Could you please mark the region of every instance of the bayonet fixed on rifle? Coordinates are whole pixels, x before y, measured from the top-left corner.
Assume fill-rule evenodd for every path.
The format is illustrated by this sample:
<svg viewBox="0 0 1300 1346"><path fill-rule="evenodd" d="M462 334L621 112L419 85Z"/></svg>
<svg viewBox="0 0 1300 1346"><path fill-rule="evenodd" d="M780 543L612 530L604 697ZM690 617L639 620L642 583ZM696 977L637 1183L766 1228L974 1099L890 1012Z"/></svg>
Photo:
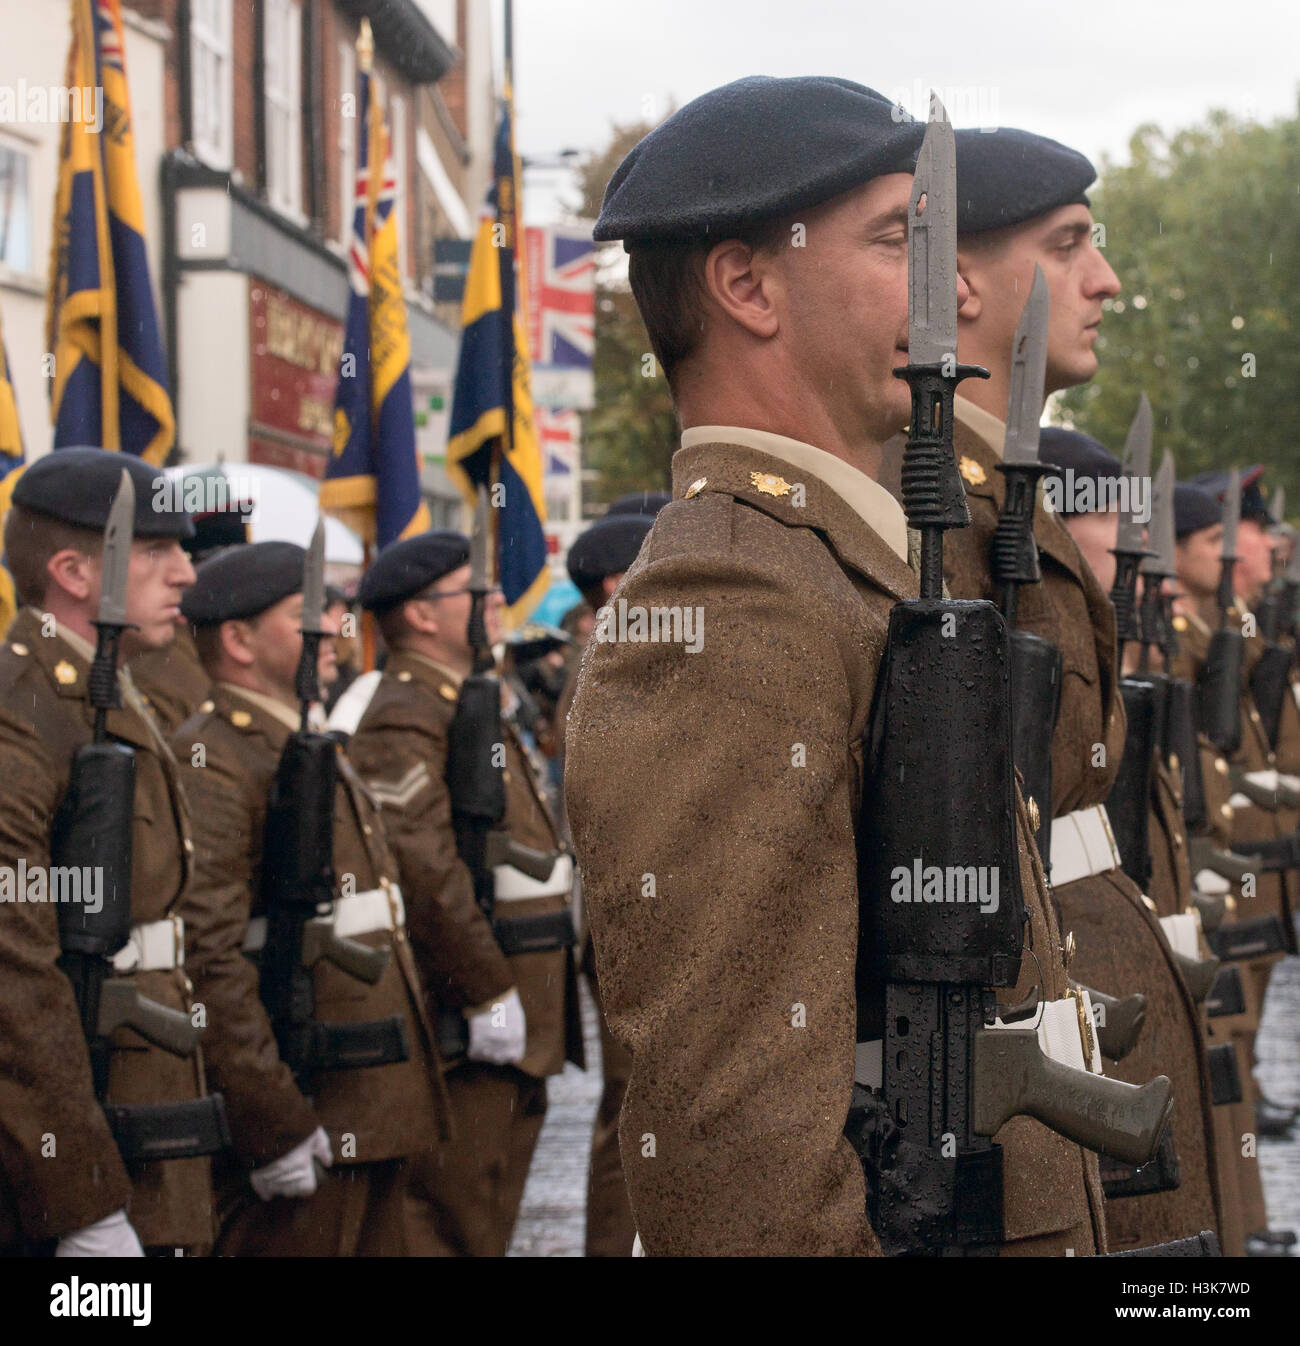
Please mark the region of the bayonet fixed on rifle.
<svg viewBox="0 0 1300 1346"><path fill-rule="evenodd" d="M1286 566L1286 555L1281 544L1288 532L1293 533L1285 521L1285 487L1279 484L1269 507L1270 524L1268 530L1278 542L1270 556L1271 567L1270 580L1257 606L1256 614L1260 633L1268 642L1275 643L1283 633L1282 619L1284 602L1283 589L1283 576Z"/></svg>
<svg viewBox="0 0 1300 1346"><path fill-rule="evenodd" d="M1291 669L1295 656L1294 645L1290 643L1290 631L1283 626L1284 609L1291 606L1285 583L1286 560L1281 544L1284 539L1284 531L1294 533L1285 522L1285 491L1280 484L1276 489L1270 511L1272 521L1269 531L1274 535L1275 545L1271 555L1271 578L1256 612L1259 632L1266 642L1250 673L1249 680L1252 697L1271 750L1276 751L1280 740L1283 706L1287 697L1292 694ZM1298 802L1294 788L1283 787L1272 806L1295 807Z"/></svg>
<svg viewBox="0 0 1300 1346"><path fill-rule="evenodd" d="M282 1058L303 1085L312 1071L357 1068L406 1060L409 1051L402 1016L367 1022L319 1023L315 1018L313 966L322 957L366 983L378 983L390 959L390 949L376 949L334 933L332 913L336 886L333 821L338 777L338 745L333 738L310 729L310 709L319 696L318 657L324 635L324 520L320 520L304 560L302 644L294 685L300 705L300 729L285 744L271 787L264 833L261 895L267 930L260 954L259 988Z"/></svg>
<svg viewBox="0 0 1300 1346"><path fill-rule="evenodd" d="M1241 699L1244 664L1244 636L1236 616L1234 589L1237 537L1240 515L1241 493L1239 471L1233 467L1225 494L1222 515L1223 536L1217 598L1220 615L1219 628L1212 633L1206 657L1197 677L1197 718L1200 729L1220 754L1231 758L1241 745Z"/></svg>
<svg viewBox="0 0 1300 1346"><path fill-rule="evenodd" d="M1044 397L1050 298L1044 274L1036 263L1034 277L1013 341L1011 378L1002 462L997 465L1005 480L1005 496L992 544L991 571L1010 636L1013 756L1024 781L1025 794L1038 802L1040 820L1036 838L1040 854L1047 864L1051 851L1052 783L1052 740L1059 712L1063 661L1059 649L1038 635L1015 627L1018 587L1042 580L1033 528L1039 478L1056 471L1039 457L1039 425Z"/></svg>
<svg viewBox="0 0 1300 1346"><path fill-rule="evenodd" d="M104 532L100 596L95 623L97 641L88 679L88 696L93 712L93 740L79 749L73 761L68 789L55 818L51 839L51 865L100 870L103 899L97 911L85 903L59 903L60 966L72 984L89 1053L94 1087L125 1159L199 1157L229 1145L229 1135L219 1095L184 1104L107 1105L110 1035L117 1027L128 1026L151 1043L179 1056L191 1056L202 1033L187 1014L142 996L132 978L114 976L113 956L126 946L132 932L132 873L136 754L131 747L108 738L108 713L121 707L118 668L122 633L130 626L127 615L128 578L135 518L135 489L129 472L123 471Z"/></svg>
<svg viewBox="0 0 1300 1346"><path fill-rule="evenodd" d="M909 366L895 372L912 386L912 417L902 472L902 491L909 524L921 533L920 597L894 606L868 731L869 805L858 818L860 916L859 993L863 1023L882 1023L883 1039L858 1043L859 1061L879 1060L878 1076L860 1064L846 1130L864 1165L871 1221L887 1253L993 1252L1003 1239L1002 1151L990 1138L1008 1116L1027 1112L1082 1143L1150 1156L1168 1116L1170 1083L1164 1077L1140 1089L1061 1065L1043 1054L1035 1028L995 1028L995 988L1014 986L1019 974L1026 914L1020 880L1007 629L999 611L989 602L942 598L942 533L970 521L953 453L952 402L957 381L985 371L956 363L955 137L937 97L918 160L909 209ZM922 860L928 868L999 883L998 903L898 901L898 875L914 875ZM959 702L969 709L959 732L936 732L934 708Z"/></svg>
<svg viewBox="0 0 1300 1346"><path fill-rule="evenodd" d="M1122 677L1119 685L1128 721L1122 760L1106 805L1124 871L1144 892L1150 876L1149 819L1156 751L1162 739L1163 692L1149 676ZM1116 612L1119 661L1122 665L1126 644L1142 639L1136 601L1136 588L1141 562L1152 554L1144 539L1144 524L1139 506L1144 487L1150 483L1153 419L1150 403L1143 392L1126 440L1121 485L1127 485L1127 499L1121 499L1116 543L1112 551L1116 559L1116 575L1110 596Z"/></svg>

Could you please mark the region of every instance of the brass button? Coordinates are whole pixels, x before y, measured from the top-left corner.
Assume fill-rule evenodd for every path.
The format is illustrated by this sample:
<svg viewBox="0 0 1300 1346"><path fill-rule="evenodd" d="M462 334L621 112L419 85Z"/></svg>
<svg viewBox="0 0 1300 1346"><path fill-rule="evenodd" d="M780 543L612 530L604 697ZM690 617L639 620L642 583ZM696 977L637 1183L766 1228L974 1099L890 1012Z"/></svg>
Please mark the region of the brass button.
<svg viewBox="0 0 1300 1346"><path fill-rule="evenodd" d="M1221 756L1215 759L1215 770L1220 774L1227 775L1229 771L1227 760Z"/></svg>
<svg viewBox="0 0 1300 1346"><path fill-rule="evenodd" d="M1223 817L1230 820L1234 817L1234 811L1231 803L1224 803L1221 807L1221 813Z"/></svg>
<svg viewBox="0 0 1300 1346"><path fill-rule="evenodd" d="M1029 795L1026 800L1026 808L1029 820L1031 831L1036 833L1039 829L1040 823L1040 811L1035 799Z"/></svg>
<svg viewBox="0 0 1300 1346"><path fill-rule="evenodd" d="M1176 773L1180 771L1180 760L1177 753L1171 753L1169 759L1169 765L1171 772Z"/></svg>
<svg viewBox="0 0 1300 1346"><path fill-rule="evenodd" d="M30 653L27 646L20 642L15 642L10 646L14 654L21 656L26 656Z"/></svg>
<svg viewBox="0 0 1300 1346"><path fill-rule="evenodd" d="M62 686L69 686L75 683L77 679L76 670L72 664L65 660L61 660L55 665L54 672L56 681Z"/></svg>
<svg viewBox="0 0 1300 1346"><path fill-rule="evenodd" d="M1146 893L1141 894L1142 900L1147 909L1154 913L1158 911L1157 905Z"/></svg>
<svg viewBox="0 0 1300 1346"><path fill-rule="evenodd" d="M199 708L202 713L211 713L215 708L215 704L210 698L202 702Z"/></svg>
<svg viewBox="0 0 1300 1346"><path fill-rule="evenodd" d="M397 674L397 679L399 682L406 683L412 680L412 673L408 670L403 670Z"/></svg>
<svg viewBox="0 0 1300 1346"><path fill-rule="evenodd" d="M367 837L372 835L373 830L370 824L366 823L363 826L363 832Z"/></svg>
<svg viewBox="0 0 1300 1346"><path fill-rule="evenodd" d="M231 723L236 727L243 728L248 727L251 723L252 717L250 713L242 710L236 710L231 713Z"/></svg>
<svg viewBox="0 0 1300 1346"><path fill-rule="evenodd" d="M188 836L184 838L183 845L184 849L187 854L193 854L195 848L193 840Z"/></svg>
<svg viewBox="0 0 1300 1346"><path fill-rule="evenodd" d="M1062 949L1063 966L1068 969L1074 957L1076 950L1076 940L1072 930L1067 933Z"/></svg>
<svg viewBox="0 0 1300 1346"><path fill-rule="evenodd" d="M707 484L707 477L701 477L693 482L687 489L684 494L684 499L692 499L702 491Z"/></svg>

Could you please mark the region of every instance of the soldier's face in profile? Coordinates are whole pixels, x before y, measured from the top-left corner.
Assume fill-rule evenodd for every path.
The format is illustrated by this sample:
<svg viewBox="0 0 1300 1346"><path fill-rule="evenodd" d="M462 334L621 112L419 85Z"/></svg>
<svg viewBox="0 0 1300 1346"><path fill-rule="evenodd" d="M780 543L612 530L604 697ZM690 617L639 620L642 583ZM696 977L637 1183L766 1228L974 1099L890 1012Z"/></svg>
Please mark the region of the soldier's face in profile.
<svg viewBox="0 0 1300 1346"><path fill-rule="evenodd" d="M426 597L437 625L437 638L447 652L459 659L469 659L471 652L468 637L468 628L472 606L472 596L467 592L471 579L471 567L467 564L449 573L436 583ZM497 644L502 637L501 612L503 601L499 589L488 593L485 605L485 629L490 644Z"/></svg>
<svg viewBox="0 0 1300 1346"><path fill-rule="evenodd" d="M1179 585L1190 595L1203 599L1213 594L1217 587L1221 566L1220 562L1223 536L1222 524L1216 524L1208 528L1197 530L1176 542L1176 566Z"/></svg>
<svg viewBox="0 0 1300 1346"><path fill-rule="evenodd" d="M124 633L123 645L128 652L162 648L172 642L180 616L180 600L185 589L194 582L195 574L189 557L176 539L135 539L132 544L128 574L127 619L135 628ZM93 602L97 610L99 600L99 570L97 565Z"/></svg>
<svg viewBox="0 0 1300 1346"><path fill-rule="evenodd" d="M776 284L771 296L780 318L779 338L786 346L789 358L849 443L866 438L879 444L904 426L910 415L909 387L891 373L908 360L908 204L913 180L908 173L885 175L805 212L797 222L805 226L801 246L796 236L770 258Z"/></svg>
<svg viewBox="0 0 1300 1346"><path fill-rule="evenodd" d="M252 656L254 671L273 693L291 703L296 703L296 672L302 649L302 624L303 596L296 593L278 602L247 625L245 644ZM337 675L332 636L336 629L327 613L321 621L327 635L320 642L318 674L325 685L332 683Z"/></svg>
<svg viewBox="0 0 1300 1346"><path fill-rule="evenodd" d="M1050 317L1045 389L1047 394L1088 381L1095 375L1099 363L1094 349L1103 315L1102 302L1120 293L1120 281L1093 241L1093 221L1088 207L1073 203L1011 228L963 237L959 240L960 267L970 282L974 300L964 311L975 343L963 347L963 358L1009 363L1014 335L1032 284L1035 264L1041 267L1050 293Z"/></svg>
<svg viewBox="0 0 1300 1346"><path fill-rule="evenodd" d="M1118 539L1119 510L1108 510L1064 517L1064 522L1104 592L1109 593L1114 584L1116 573L1116 559L1112 552Z"/></svg>
<svg viewBox="0 0 1300 1346"><path fill-rule="evenodd" d="M1277 544L1276 539L1254 519L1242 519L1239 524L1237 544L1238 559L1234 574L1235 592L1249 603L1257 600L1272 577L1272 554Z"/></svg>

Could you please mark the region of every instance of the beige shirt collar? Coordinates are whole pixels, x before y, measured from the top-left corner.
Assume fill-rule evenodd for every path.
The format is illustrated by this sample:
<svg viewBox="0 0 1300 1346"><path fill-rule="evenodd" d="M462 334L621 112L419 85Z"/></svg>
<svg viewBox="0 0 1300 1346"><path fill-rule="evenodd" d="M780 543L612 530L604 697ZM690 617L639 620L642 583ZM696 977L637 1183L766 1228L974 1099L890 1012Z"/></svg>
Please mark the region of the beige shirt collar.
<svg viewBox="0 0 1300 1346"><path fill-rule="evenodd" d="M779 459L799 471L813 476L841 497L886 544L906 563L908 556L907 525L902 508L892 495L876 481L840 458L806 443L773 433L735 426L697 426L684 431L680 440L683 448L714 442L740 444Z"/></svg>
<svg viewBox="0 0 1300 1346"><path fill-rule="evenodd" d="M958 393L954 398L954 412L958 422L980 437L998 459L1002 458L1006 432L1005 422Z"/></svg>
<svg viewBox="0 0 1300 1346"><path fill-rule="evenodd" d="M246 700L295 732L300 728L300 715L292 708L275 698L228 682L218 682L219 687Z"/></svg>
<svg viewBox="0 0 1300 1346"><path fill-rule="evenodd" d="M428 656L411 649L406 649L402 651L403 657L412 659L433 669L459 689L463 680L462 676L456 673L441 663Z"/></svg>
<svg viewBox="0 0 1300 1346"><path fill-rule="evenodd" d="M55 627L55 635L69 645L72 651L89 664L94 660L95 646L79 634L56 620ZM33 614L38 622L44 623L45 615L38 609L29 605L26 610Z"/></svg>

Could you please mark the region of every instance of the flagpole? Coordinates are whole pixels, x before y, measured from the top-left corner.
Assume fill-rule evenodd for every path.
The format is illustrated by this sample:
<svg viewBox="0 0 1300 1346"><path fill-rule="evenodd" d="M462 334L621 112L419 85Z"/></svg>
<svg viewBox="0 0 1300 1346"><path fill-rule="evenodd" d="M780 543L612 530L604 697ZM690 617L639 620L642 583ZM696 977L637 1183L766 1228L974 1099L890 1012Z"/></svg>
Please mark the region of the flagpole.
<svg viewBox="0 0 1300 1346"><path fill-rule="evenodd" d="M357 111L365 119L368 149L368 162L373 164L375 147L371 122L371 107L373 100L371 86L374 46L370 19L362 17L356 47L359 70L366 80L366 107ZM374 616L369 610L362 610L362 672L370 672L375 668L376 650L376 638ZM368 266L373 232L374 192L368 188L365 222L365 236ZM370 536L363 539L363 576L373 559L374 545Z"/></svg>

